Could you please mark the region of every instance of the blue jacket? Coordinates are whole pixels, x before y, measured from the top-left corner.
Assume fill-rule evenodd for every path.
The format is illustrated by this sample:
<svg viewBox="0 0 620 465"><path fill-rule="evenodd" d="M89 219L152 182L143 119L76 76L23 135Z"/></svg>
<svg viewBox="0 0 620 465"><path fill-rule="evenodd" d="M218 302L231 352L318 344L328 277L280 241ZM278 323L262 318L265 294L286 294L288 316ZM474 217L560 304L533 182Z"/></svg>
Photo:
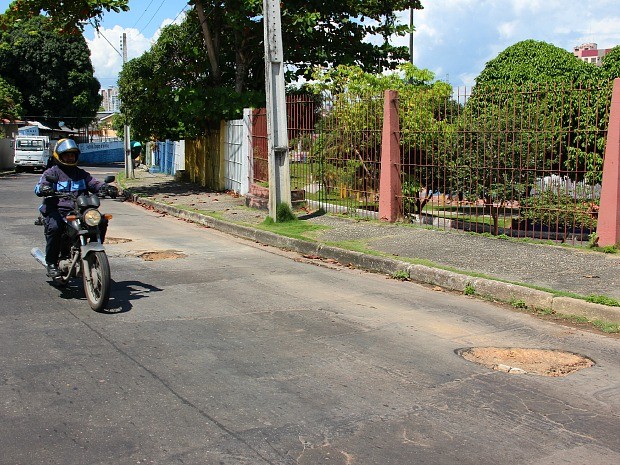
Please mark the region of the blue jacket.
<svg viewBox="0 0 620 465"><path fill-rule="evenodd" d="M45 185L52 185L46 179L47 175L58 177L58 181L55 186L56 191L61 192L71 192L76 199L80 195L90 192L97 193L104 184L93 177L86 171L78 167L62 167L55 165L44 171L39 181L35 187L34 191L39 197L41 187ZM57 209L64 216L73 210L73 203L68 199L60 199L56 197L45 197L39 211L44 215L48 214L52 209Z"/></svg>

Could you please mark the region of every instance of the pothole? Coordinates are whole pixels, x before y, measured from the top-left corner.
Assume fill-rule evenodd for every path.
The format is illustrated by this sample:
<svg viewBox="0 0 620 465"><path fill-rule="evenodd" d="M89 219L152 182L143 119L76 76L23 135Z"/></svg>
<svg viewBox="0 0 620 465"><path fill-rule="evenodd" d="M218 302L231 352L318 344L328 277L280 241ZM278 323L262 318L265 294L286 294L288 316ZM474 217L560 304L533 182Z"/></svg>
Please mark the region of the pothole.
<svg viewBox="0 0 620 465"><path fill-rule="evenodd" d="M595 362L587 357L581 355L563 351L543 349L515 348L480 347L459 349L455 352L469 361L483 365L491 369L512 374L532 374L553 377L566 376L579 370L593 366Z"/></svg>
<svg viewBox="0 0 620 465"><path fill-rule="evenodd" d="M105 243L110 244L118 244L130 242L132 241L131 239L121 238L106 237L105 239Z"/></svg>
<svg viewBox="0 0 620 465"><path fill-rule="evenodd" d="M152 261L168 259L177 259L184 258L187 256L180 252L169 250L164 251L151 251L139 253L136 255L146 261Z"/></svg>

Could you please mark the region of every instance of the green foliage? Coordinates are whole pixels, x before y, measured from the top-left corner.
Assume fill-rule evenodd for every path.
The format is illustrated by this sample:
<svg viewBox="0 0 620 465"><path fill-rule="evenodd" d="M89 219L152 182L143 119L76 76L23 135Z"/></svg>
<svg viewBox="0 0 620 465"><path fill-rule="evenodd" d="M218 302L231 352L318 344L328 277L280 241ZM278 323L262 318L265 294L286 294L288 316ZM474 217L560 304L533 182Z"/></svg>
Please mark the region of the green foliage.
<svg viewBox="0 0 620 465"><path fill-rule="evenodd" d="M281 223L285 222L298 221L298 219L292 211L289 205L285 203L281 203L277 205L276 212L276 218L277 222Z"/></svg>
<svg viewBox="0 0 620 465"><path fill-rule="evenodd" d="M465 287L464 292L463 290L464 295L471 296L475 295L476 293L475 289L473 285L468 283Z"/></svg>
<svg viewBox="0 0 620 465"><path fill-rule="evenodd" d="M596 232L594 232L590 234L588 240L588 247L590 248L594 248L598 246L598 242L599 238Z"/></svg>
<svg viewBox="0 0 620 465"><path fill-rule="evenodd" d="M289 221L276 221L268 215L263 222L257 226L258 228L276 233L285 236L305 240L312 240L310 232L326 229L326 227L297 219Z"/></svg>
<svg viewBox="0 0 620 465"><path fill-rule="evenodd" d="M569 228L573 227L595 230L597 222L594 214L596 203L590 201L577 199L565 193L557 193L551 190L547 190L535 196L527 198L522 204L519 214L520 220L529 220L533 223L547 225L557 225L561 228Z"/></svg>
<svg viewBox="0 0 620 465"><path fill-rule="evenodd" d="M578 59L570 52L545 42L532 40L524 40L507 48L496 57L488 62L484 69L476 79L476 88L480 89L489 86L498 87L504 85L512 86L526 84L575 83L586 81L591 79L593 75L600 74L598 69Z"/></svg>
<svg viewBox="0 0 620 465"><path fill-rule="evenodd" d="M613 334L620 333L620 324L615 323L611 323L599 320L595 320L590 322L599 329L604 332L609 334Z"/></svg>
<svg viewBox="0 0 620 465"><path fill-rule="evenodd" d="M0 29L6 29L12 27L16 22L26 20L43 14L47 17L44 23L46 28L53 28L60 32L68 32L73 33L83 30L86 21L90 21L97 28L104 13L111 11L117 12L129 10L128 0L14 0L9 6L4 14L0 15Z"/></svg>
<svg viewBox="0 0 620 465"><path fill-rule="evenodd" d="M522 309L526 309L527 307L527 306L524 300L520 299L516 300L513 300L510 302L513 307L515 308Z"/></svg>
<svg viewBox="0 0 620 465"><path fill-rule="evenodd" d="M447 83L435 81L433 73L427 70L417 68L408 62L399 66L395 72L373 74L355 66L340 66L328 70L316 68L311 89L316 94L322 95L331 110L320 119L319 138L314 145L312 155L320 163L322 180L328 191L338 185L370 192L378 190L378 163L381 145L383 112L383 93L387 90L398 91L398 105L401 122L401 143L404 149L405 164L409 167L412 157L426 157L425 148L432 144L433 134L446 127L446 123L439 120L443 106L453 91ZM438 174L433 175L426 172L412 174L405 182L406 205L420 211L424 204L422 194L432 191L421 187L439 184ZM353 179L359 185L352 184Z"/></svg>
<svg viewBox="0 0 620 465"><path fill-rule="evenodd" d="M57 127L60 120L70 127L81 127L91 122L100 106L99 83L95 78L88 47L82 35L63 35L44 28L46 19L42 17L35 17L27 21L17 23L14 27L0 36L0 76L23 96L23 117L37 119Z"/></svg>
<svg viewBox="0 0 620 465"><path fill-rule="evenodd" d="M488 63L476 80L476 84L457 127L467 132L461 142L449 141L460 155L453 162L459 169L451 175L460 190L471 184L480 186L475 196L485 198L488 202L510 198L518 200L525 198L535 179L529 173L556 172L562 170L574 172L573 181L585 180L589 185L600 181L612 86L601 69L581 61L569 52L544 42L526 40L509 47Z"/></svg>
<svg viewBox="0 0 620 465"><path fill-rule="evenodd" d="M210 70L206 59L201 36L196 34L199 26L195 15L189 14L182 25L171 25L163 29L158 40L148 52L126 64L119 77L119 96L122 102L121 111L132 128L133 137L141 140L190 138L204 134L213 128L219 128L221 119L235 119L241 116L244 107L253 106L263 103L262 94L249 91L240 94L234 91L234 82L230 79L227 85L213 85Z"/></svg>
<svg viewBox="0 0 620 465"><path fill-rule="evenodd" d="M4 119L15 120L20 118L23 110L21 104L22 98L21 94L17 88L9 84L3 79L0 76L0 118Z"/></svg>
<svg viewBox="0 0 620 465"><path fill-rule="evenodd" d="M410 278L409 273L405 270L399 270L391 274L392 279L394 279L402 281L408 281Z"/></svg>
<svg viewBox="0 0 620 465"><path fill-rule="evenodd" d="M264 105L264 47L261 0L191 0L195 8L187 16L183 24L165 28L157 42L150 50L122 72L119 85L122 110L137 136L142 139L192 137L205 132L223 119L237 119L243 107ZM316 65L356 64L365 69L379 72L386 68L392 68L407 55L407 47L392 47L387 39L394 35L404 35L409 26L397 24L396 13L408 7L421 8L419 0L392 0L385 2L328 2L317 0L292 0L282 3L282 28L285 60L288 65L287 79L290 83L302 75L307 77ZM366 37L377 33L387 40L379 45L365 41Z"/></svg>
<svg viewBox="0 0 620 465"><path fill-rule="evenodd" d="M620 45L611 49L611 50L607 55L603 57L602 66L602 70L605 76L610 79L620 78Z"/></svg>
<svg viewBox="0 0 620 465"><path fill-rule="evenodd" d="M616 299L612 298L602 295L591 295L586 298L587 302L599 304L616 307L620 307L620 302Z"/></svg>
<svg viewBox="0 0 620 465"><path fill-rule="evenodd" d="M401 62L408 59L408 47L395 47L390 44L392 36L402 36L409 32L409 25L397 23L397 12L411 8L422 9L420 0L408 0L327 2L323 0L290 0L282 3L282 18L283 40L285 48L285 60L296 67L289 70L290 80L296 80L299 76L310 77L315 66L327 67L340 65L357 66L368 72L378 74L387 69L393 69ZM380 36L384 41L379 44L373 44L365 40L369 36Z"/></svg>

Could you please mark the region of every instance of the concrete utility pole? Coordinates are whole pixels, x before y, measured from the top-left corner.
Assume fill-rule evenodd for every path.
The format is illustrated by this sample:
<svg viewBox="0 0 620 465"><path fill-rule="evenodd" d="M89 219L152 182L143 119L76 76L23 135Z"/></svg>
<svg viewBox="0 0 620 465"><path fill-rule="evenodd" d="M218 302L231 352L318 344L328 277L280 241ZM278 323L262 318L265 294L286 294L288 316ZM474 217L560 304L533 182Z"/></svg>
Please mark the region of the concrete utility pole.
<svg viewBox="0 0 620 465"><path fill-rule="evenodd" d="M131 156L130 125L124 124L124 133L125 175L127 179L132 179L135 177L134 172L133 161ZM127 40L126 33L123 33L121 46L123 58L123 67L127 61Z"/></svg>
<svg viewBox="0 0 620 465"><path fill-rule="evenodd" d="M291 208L290 172L289 167L286 103L281 25L280 0L263 0L266 85L268 148L269 182L269 216L276 221L278 204L286 204Z"/></svg>

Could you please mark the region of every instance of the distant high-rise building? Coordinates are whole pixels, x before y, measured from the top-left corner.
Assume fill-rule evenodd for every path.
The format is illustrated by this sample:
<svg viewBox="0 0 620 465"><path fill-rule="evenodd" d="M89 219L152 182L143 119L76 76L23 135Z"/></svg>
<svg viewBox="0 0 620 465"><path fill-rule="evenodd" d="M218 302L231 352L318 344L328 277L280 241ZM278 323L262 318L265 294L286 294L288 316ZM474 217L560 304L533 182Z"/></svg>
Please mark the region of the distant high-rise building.
<svg viewBox="0 0 620 465"><path fill-rule="evenodd" d="M120 112L120 100L118 96L118 88L114 87L109 87L106 89L102 89L100 92L103 98L102 101L102 105L105 111L112 112Z"/></svg>
<svg viewBox="0 0 620 465"><path fill-rule="evenodd" d="M602 62L602 58L612 50L610 49L598 49L596 43L586 43L581 45L574 47L573 54L574 52L574 56L580 59L585 62L594 64L601 67Z"/></svg>

